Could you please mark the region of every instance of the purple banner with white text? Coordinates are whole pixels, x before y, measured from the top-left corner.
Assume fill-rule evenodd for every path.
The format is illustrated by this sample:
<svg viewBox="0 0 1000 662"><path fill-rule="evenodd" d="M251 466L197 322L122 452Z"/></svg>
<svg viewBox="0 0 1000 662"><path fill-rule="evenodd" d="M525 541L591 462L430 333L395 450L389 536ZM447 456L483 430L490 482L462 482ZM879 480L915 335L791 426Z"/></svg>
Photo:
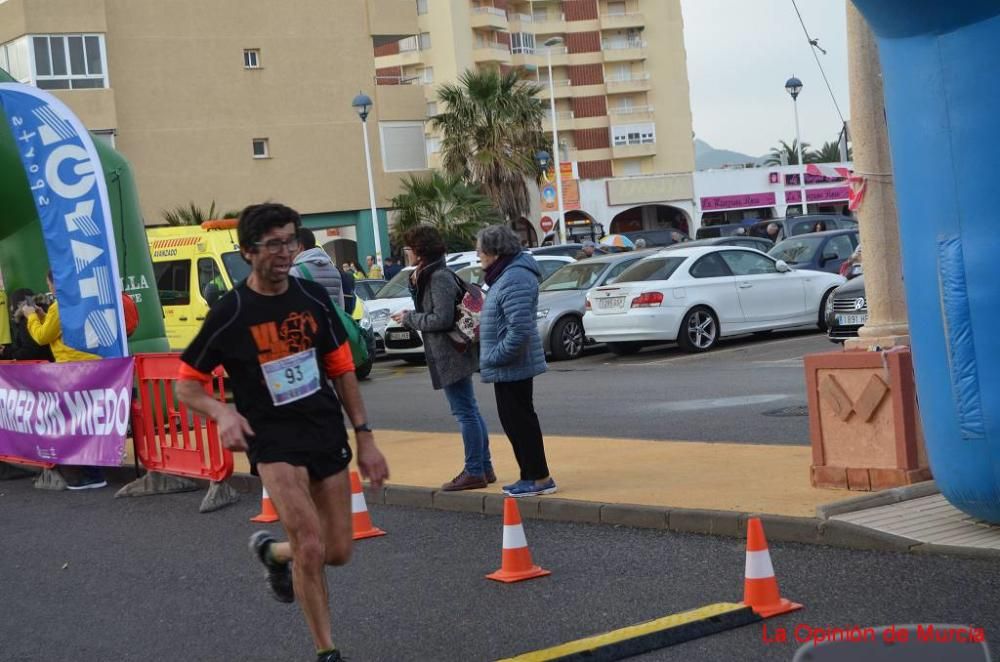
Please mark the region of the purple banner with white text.
<svg viewBox="0 0 1000 662"><path fill-rule="evenodd" d="M20 364L0 364L0 454L58 464L102 466L120 466L124 457L124 447L131 409L134 359L129 357L70 363Z"/></svg>

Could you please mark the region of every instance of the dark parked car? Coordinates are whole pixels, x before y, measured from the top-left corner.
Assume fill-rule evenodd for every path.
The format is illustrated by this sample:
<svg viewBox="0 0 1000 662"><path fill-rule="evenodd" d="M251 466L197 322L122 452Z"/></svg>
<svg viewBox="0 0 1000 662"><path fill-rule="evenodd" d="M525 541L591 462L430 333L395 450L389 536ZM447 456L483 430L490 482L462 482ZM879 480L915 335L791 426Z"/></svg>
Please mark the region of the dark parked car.
<svg viewBox="0 0 1000 662"><path fill-rule="evenodd" d="M682 248L704 246L735 246L745 248L751 248L766 253L774 246L771 241L762 238L739 235L733 236L723 236L705 239L700 239L679 244L675 244L668 248Z"/></svg>
<svg viewBox="0 0 1000 662"><path fill-rule="evenodd" d="M747 234L768 239L767 228L769 224L774 223L778 225L779 231L776 241L814 232L817 223L823 223L826 231L857 228L857 221L853 218L832 214L811 214L802 216L798 216L760 221L748 227Z"/></svg>
<svg viewBox="0 0 1000 662"><path fill-rule="evenodd" d="M660 230L645 230L621 233L626 237L630 239L633 243L642 238L646 243L646 247L661 247L670 246L684 241L688 239L687 234L679 230L673 229L664 229Z"/></svg>
<svg viewBox="0 0 1000 662"><path fill-rule="evenodd" d="M825 313L828 337L832 342L843 343L846 339L858 336L858 330L867 322L868 312L864 280L865 276L861 275L838 287L828 299Z"/></svg>
<svg viewBox="0 0 1000 662"><path fill-rule="evenodd" d="M700 227L696 232L696 239L703 239L724 237L747 234L749 228L749 224L743 223L730 224L710 225Z"/></svg>
<svg viewBox="0 0 1000 662"><path fill-rule="evenodd" d="M795 269L821 271L838 273L843 262L850 258L859 242L858 230L838 230L806 234L779 241L767 253L777 260L782 260Z"/></svg>

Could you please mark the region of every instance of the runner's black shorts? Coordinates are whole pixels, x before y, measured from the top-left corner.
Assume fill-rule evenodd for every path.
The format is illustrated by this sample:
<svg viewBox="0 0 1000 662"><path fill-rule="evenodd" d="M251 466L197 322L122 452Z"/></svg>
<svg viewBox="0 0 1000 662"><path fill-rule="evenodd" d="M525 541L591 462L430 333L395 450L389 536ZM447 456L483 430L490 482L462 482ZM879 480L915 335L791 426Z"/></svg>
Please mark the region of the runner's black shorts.
<svg viewBox="0 0 1000 662"><path fill-rule="evenodd" d="M343 441L331 441L329 445L306 450L286 450L275 444L269 444L259 448L250 447L248 454L251 465L251 472L254 476L258 475L257 465L261 463L285 463L295 466L306 467L311 481L319 481L343 471L349 464L353 456L351 449L347 442Z"/></svg>

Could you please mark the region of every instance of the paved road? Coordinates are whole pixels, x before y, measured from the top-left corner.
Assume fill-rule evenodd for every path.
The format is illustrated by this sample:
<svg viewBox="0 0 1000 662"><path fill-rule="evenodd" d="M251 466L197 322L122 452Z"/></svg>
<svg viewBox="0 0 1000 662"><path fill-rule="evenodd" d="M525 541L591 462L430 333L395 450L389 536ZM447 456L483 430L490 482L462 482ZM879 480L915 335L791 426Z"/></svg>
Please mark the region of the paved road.
<svg viewBox="0 0 1000 662"><path fill-rule="evenodd" d="M544 431L550 434L674 440L725 441L772 444L807 444L809 440L802 356L836 349L821 333L775 333L763 338L745 337L721 343L718 349L705 354L684 354L674 345L654 347L632 356L618 357L594 349L578 361L550 363L550 371L535 380L536 404ZM363 389L373 421L382 428L454 432L457 428L441 393L432 391L426 368L396 360L380 359ZM491 430L501 431L491 387L477 383L476 392ZM777 417L767 413L797 407L800 415Z"/></svg>
<svg viewBox="0 0 1000 662"><path fill-rule="evenodd" d="M199 516L199 493L113 501L110 490L77 494L37 492L25 480L0 484L0 658L6 662L64 659L85 662L312 661L308 636L296 608L274 603L265 593L259 568L243 544L256 526L246 520L257 510L251 496L225 511ZM473 662L491 660L715 602L737 600L742 596L743 545L737 540L602 526L528 521L525 528L536 561L553 572L551 577L505 587L482 578L499 564L501 531L500 517L373 506L373 518L390 535L360 543L349 568L329 571L336 640L354 662ZM769 625L841 626L924 621L976 623L994 637L1000 632L996 597L1000 591L1000 567L997 563L776 544L771 551L784 594L807 605L804 611L774 619ZM761 626L755 625L635 658L647 662L791 660L795 645L762 645Z"/></svg>

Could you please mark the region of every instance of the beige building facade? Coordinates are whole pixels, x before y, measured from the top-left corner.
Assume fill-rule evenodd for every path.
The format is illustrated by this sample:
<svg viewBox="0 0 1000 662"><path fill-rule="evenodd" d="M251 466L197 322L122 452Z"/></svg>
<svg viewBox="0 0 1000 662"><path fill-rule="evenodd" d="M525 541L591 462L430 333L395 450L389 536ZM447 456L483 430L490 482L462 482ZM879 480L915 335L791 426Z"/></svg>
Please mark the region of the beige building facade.
<svg viewBox="0 0 1000 662"><path fill-rule="evenodd" d="M272 0L8 0L0 3L0 65L20 81L50 90L68 104L95 135L112 143L132 163L147 224L160 224L161 211L192 202L206 207L213 199L223 210L265 200L283 201L308 215L307 224L315 227L354 226L361 251L369 247L370 217L361 120L350 104L358 91L366 91L375 102L368 121L378 206L383 208L398 189L402 174L427 168L423 129L427 105L419 88L375 86L374 49L419 31L414 0L299 0L293 5Z"/></svg>
<svg viewBox="0 0 1000 662"><path fill-rule="evenodd" d="M588 217L610 231L653 229L673 224L679 213L690 220L694 150L680 0L416 0L419 32L376 49L376 73L379 91L389 87L422 87L428 118L438 112L435 89L441 84L454 82L465 70L485 67L516 68L545 86L539 97L550 102L548 63L551 59L561 162L572 162L583 192L604 189L618 211L613 218L596 218L583 199L578 212L567 215L568 220ZM427 131L428 164L439 166L439 139ZM615 184L621 178L642 178L632 186ZM551 132L551 120L546 116L543 129ZM561 44L544 46L555 37ZM637 209L653 205L666 209ZM634 197L622 192L635 189Z"/></svg>

